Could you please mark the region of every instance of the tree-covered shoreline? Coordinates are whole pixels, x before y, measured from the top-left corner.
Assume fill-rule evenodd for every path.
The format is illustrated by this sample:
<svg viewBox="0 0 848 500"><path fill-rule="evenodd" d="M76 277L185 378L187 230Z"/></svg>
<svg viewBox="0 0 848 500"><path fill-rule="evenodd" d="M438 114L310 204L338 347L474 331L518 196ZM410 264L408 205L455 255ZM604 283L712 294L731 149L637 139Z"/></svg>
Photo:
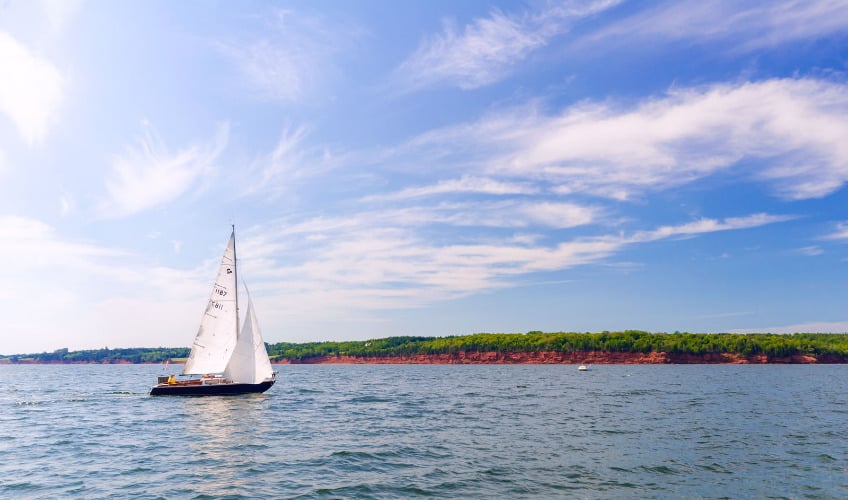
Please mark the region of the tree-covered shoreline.
<svg viewBox="0 0 848 500"><path fill-rule="evenodd" d="M678 355L702 356L722 354L750 357L760 355L770 358L785 358L797 356L848 358L848 334L798 333L794 334L652 333L635 330L618 332L582 333L549 333L534 331L525 334L507 333L482 333L470 335L438 337L403 336L359 341L327 341L323 342L266 344L271 361L297 363L328 357L383 358L488 352L501 353L539 353L543 352L566 353L579 352L612 353L664 353ZM66 349L34 354L0 355L0 363L148 363L181 362L188 356L189 348L129 348L70 351Z"/></svg>

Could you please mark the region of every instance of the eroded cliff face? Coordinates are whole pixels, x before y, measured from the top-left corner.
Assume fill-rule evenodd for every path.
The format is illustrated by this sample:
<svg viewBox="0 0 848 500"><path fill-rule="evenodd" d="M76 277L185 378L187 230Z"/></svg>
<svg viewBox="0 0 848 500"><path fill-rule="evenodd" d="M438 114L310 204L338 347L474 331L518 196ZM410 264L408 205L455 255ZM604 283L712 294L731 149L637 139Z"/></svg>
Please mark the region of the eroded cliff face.
<svg viewBox="0 0 848 500"><path fill-rule="evenodd" d="M763 355L744 356L733 354L708 353L703 355L659 353L581 352L459 352L448 354L381 356L323 356L293 362L297 364L583 364L749 364L783 363L787 364L848 363L848 358L830 355L818 358L811 356L771 357ZM277 361L282 364L290 364L290 361Z"/></svg>

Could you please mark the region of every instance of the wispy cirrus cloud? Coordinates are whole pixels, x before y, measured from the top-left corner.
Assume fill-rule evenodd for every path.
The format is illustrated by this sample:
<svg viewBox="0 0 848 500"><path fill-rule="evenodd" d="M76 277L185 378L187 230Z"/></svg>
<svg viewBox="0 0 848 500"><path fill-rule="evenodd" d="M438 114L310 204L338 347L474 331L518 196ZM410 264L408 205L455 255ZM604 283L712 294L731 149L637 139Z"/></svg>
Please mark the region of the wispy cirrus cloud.
<svg viewBox="0 0 848 500"><path fill-rule="evenodd" d="M584 102L550 115L541 111L535 103L527 107L500 112L473 122L424 133L393 153L399 156L428 158L436 151L443 170L459 164L467 174L512 182L533 182L563 196L581 193L622 200L692 182L719 172L740 169L748 179L770 184L777 195L787 199L805 199L825 196L840 188L848 179L848 90L845 84L809 79L782 79L736 84L721 84L689 88L672 88L666 94L629 105L612 102Z"/></svg>
<svg viewBox="0 0 848 500"><path fill-rule="evenodd" d="M565 202L508 199L501 201L444 202L431 205L391 208L384 207L372 212L363 212L359 215L367 220L389 226L396 226L400 227L442 225L481 228L528 228L539 227L549 229L564 229L596 223L603 217L604 210L596 206L588 206Z"/></svg>
<svg viewBox="0 0 848 500"><path fill-rule="evenodd" d="M848 221L844 221L836 224L834 231L824 236L822 239L829 240L848 240Z"/></svg>
<svg viewBox="0 0 848 500"><path fill-rule="evenodd" d="M443 21L443 31L424 40L414 54L401 64L395 72L395 79L403 89L412 91L437 85L455 86L467 90L486 86L502 79L508 75L532 53L548 44L553 38L567 31L574 21L600 12L620 2L612 0L600 1L595 0L546 5L543 10L514 13L493 10L488 17L475 19L460 29L450 20Z"/></svg>
<svg viewBox="0 0 848 500"><path fill-rule="evenodd" d="M243 48L227 47L223 50L232 60L237 61L238 68L245 80L257 90L260 97L272 100L294 100L300 96L311 78L308 69L302 56L266 40L262 40Z"/></svg>
<svg viewBox="0 0 848 500"><path fill-rule="evenodd" d="M813 257L821 255L824 253L824 250L820 247L816 245L810 245L812 246L807 246L796 249L795 252L796 254L805 256L809 257Z"/></svg>
<svg viewBox="0 0 848 500"><path fill-rule="evenodd" d="M360 36L359 28L342 24L291 10L274 9L262 21L267 25L261 30L265 36L249 39L226 42L218 41L214 42L220 53L230 60L244 82L254 93L257 98L264 100L294 102L315 94L317 89L324 88L328 75L336 73L336 67L332 60L343 47L343 38L347 42Z"/></svg>
<svg viewBox="0 0 848 500"><path fill-rule="evenodd" d="M111 171L106 181L107 198L100 204L99 213L103 218L114 218L128 216L170 202L192 189L202 186L206 178L215 172L214 163L228 143L229 126L225 124L220 126L216 135L210 143L205 145L195 144L173 152L149 129L136 146L128 146L123 154L114 157Z"/></svg>
<svg viewBox="0 0 848 500"><path fill-rule="evenodd" d="M500 195L529 195L538 193L539 189L531 184L519 182L507 182L485 177L466 175L456 179L441 180L431 185L406 188L396 192L378 195L371 195L363 199L363 201L385 201L402 200L450 194L477 194Z"/></svg>
<svg viewBox="0 0 848 500"><path fill-rule="evenodd" d="M635 37L648 44L666 40L679 40L695 42L718 41L726 42L737 50L745 51L767 47L772 47L801 40L818 39L848 29L848 4L840 0L807 1L791 0L740 3L730 0L707 0L695 3L664 2L630 16L587 37L585 41L606 41L617 40L621 43L627 43Z"/></svg>
<svg viewBox="0 0 848 500"><path fill-rule="evenodd" d="M678 225L620 234L578 238L555 242L537 238L509 238L489 239L479 235L453 239L443 244L425 234L419 227L410 225L406 213L375 220L370 212L345 217L308 220L298 224L283 222L262 228L261 236L242 238L242 246L253 258L244 261L245 272L269 279L257 287L278 304L297 304L291 314L302 314L306 311L374 310L413 307L501 288L521 285L522 279L534 273L569 269L578 266L600 263L622 252L629 247L684 235L690 237L721 231L732 231L782 222L791 217L771 214L758 214L726 219L702 219ZM285 263L276 259L282 252L287 256Z"/></svg>
<svg viewBox="0 0 848 500"><path fill-rule="evenodd" d="M241 192L242 196L262 195L274 199L285 193L292 194L298 186L320 177L343 163L333 156L325 146L317 146L309 143L310 129L304 125L299 127L285 127L272 151L258 156L251 162L248 169L251 175L246 176Z"/></svg>
<svg viewBox="0 0 848 500"><path fill-rule="evenodd" d="M632 242L652 241L674 237L689 237L713 232L745 229L792 220L798 217L790 215L777 215L761 213L740 217L732 217L721 220L709 218L704 218L685 224L673 226L663 226L651 231L636 232L631 238Z"/></svg>
<svg viewBox="0 0 848 500"><path fill-rule="evenodd" d="M5 114L14 122L25 142L30 145L42 142L63 98L64 78L56 66L48 60L36 54L7 33L0 32L0 68L3 68L0 80L0 113Z"/></svg>

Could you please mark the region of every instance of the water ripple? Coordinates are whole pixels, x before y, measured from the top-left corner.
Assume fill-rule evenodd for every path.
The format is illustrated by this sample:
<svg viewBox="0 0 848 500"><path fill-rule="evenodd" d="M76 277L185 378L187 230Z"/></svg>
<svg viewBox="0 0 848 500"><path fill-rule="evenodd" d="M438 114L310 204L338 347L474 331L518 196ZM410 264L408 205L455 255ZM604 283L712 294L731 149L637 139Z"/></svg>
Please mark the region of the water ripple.
<svg viewBox="0 0 848 500"><path fill-rule="evenodd" d="M692 498L766 498L783 495L793 498L845 498L848 494L848 432L844 425L848 404L848 366L601 366L583 375L570 366L279 366L278 384L267 394L224 398L150 398L146 390L162 369L154 366L0 366L0 494L1 498L318 498Z"/></svg>

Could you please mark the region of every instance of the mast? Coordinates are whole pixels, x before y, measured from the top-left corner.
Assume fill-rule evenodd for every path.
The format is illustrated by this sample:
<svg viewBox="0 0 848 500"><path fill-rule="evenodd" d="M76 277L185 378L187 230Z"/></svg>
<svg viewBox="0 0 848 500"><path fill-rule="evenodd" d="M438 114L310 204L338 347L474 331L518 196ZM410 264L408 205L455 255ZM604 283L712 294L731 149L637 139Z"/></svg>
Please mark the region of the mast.
<svg viewBox="0 0 848 500"><path fill-rule="evenodd" d="M238 300L238 274L237 267L238 269L236 249L235 233L234 224L232 224L233 252L233 265L235 277L235 299L236 321L236 338L238 338L240 331L239 311Z"/></svg>

